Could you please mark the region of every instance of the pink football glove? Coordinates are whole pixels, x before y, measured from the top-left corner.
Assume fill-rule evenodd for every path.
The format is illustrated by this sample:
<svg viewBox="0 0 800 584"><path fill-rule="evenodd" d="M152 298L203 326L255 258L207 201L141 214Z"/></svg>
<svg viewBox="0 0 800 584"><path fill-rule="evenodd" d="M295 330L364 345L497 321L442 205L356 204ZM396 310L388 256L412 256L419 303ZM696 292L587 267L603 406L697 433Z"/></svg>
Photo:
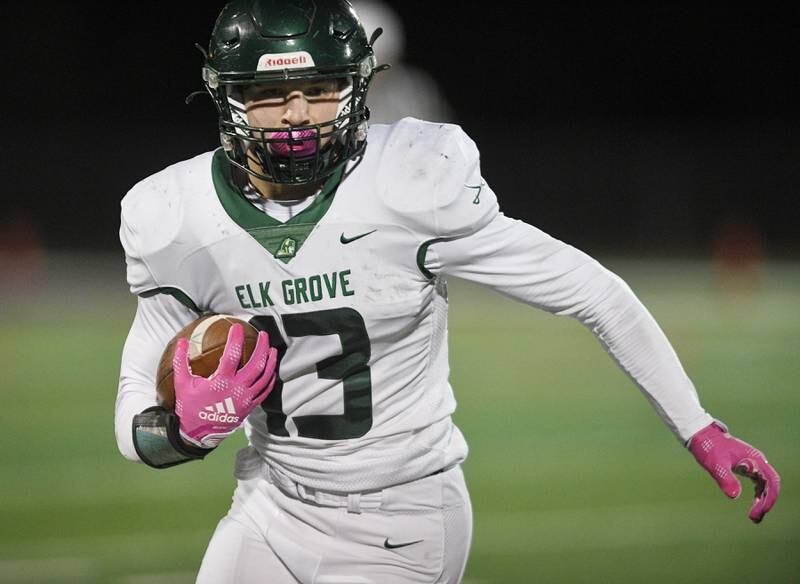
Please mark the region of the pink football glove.
<svg viewBox="0 0 800 584"><path fill-rule="evenodd" d="M188 340L184 338L178 340L173 358L173 368L176 402L175 411L180 421L180 436L188 442L203 448L213 448L238 428L244 420L269 394L275 383L277 364L277 350L269 347L269 337L264 331L259 332L256 346L247 364L237 371L243 350L244 330L241 324L234 324L229 331L225 348L217 370L208 378L192 375L188 355Z"/></svg>
<svg viewBox="0 0 800 584"><path fill-rule="evenodd" d="M750 445L730 435L725 427L717 423L712 423L695 434L690 440L688 448L701 466L703 466L729 498L737 498L741 492L741 485L731 472L749 477L755 484L755 500L748 517L755 523L759 523L777 500L780 489L780 477L761 452Z"/></svg>

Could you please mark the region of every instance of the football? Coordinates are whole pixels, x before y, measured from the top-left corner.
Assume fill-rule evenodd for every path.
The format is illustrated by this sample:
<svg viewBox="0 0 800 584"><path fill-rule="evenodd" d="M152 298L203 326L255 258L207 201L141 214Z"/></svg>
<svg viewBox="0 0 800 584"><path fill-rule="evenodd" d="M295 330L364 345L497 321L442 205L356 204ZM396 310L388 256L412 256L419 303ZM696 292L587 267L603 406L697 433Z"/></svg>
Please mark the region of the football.
<svg viewBox="0 0 800 584"><path fill-rule="evenodd" d="M232 325L238 323L243 325L245 335L240 367L246 364L254 350L259 332L247 322L230 315L213 314L200 317L179 331L168 344L163 352L157 369L156 380L157 397L159 405L170 411L175 411L175 397L172 362L177 340L181 338L189 338L189 349L188 353L191 370L194 375L208 377L216 371L224 350L229 330Z"/></svg>

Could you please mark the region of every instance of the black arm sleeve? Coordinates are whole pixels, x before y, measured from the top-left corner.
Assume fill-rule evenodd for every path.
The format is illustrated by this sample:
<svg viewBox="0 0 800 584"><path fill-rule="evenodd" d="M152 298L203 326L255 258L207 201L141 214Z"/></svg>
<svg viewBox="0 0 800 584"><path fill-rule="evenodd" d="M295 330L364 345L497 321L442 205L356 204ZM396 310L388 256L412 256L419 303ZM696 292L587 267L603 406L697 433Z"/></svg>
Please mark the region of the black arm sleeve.
<svg viewBox="0 0 800 584"><path fill-rule="evenodd" d="M179 434L179 420L176 415L159 406L149 408L134 416L132 425L133 441L136 452L142 461L149 466L158 469L168 468L176 465L203 458L214 449L201 448L189 445L182 441Z"/></svg>

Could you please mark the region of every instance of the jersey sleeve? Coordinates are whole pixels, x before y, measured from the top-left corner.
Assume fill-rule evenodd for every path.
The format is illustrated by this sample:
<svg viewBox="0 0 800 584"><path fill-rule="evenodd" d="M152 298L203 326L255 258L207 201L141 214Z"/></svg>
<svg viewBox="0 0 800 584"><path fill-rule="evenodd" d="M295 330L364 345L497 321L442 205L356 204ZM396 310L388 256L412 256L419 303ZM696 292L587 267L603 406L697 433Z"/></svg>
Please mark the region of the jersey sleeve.
<svg viewBox="0 0 800 584"><path fill-rule="evenodd" d="M586 254L521 221L511 219L500 214L480 230L466 237L434 243L427 251L424 266L433 274L451 275L491 287L509 297L555 314L574 317L589 328L605 349L641 390L676 437L685 444L693 434L714 420L701 406L697 393L666 336L626 283Z"/></svg>
<svg viewBox="0 0 800 584"><path fill-rule="evenodd" d="M479 152L475 144L459 126L448 124L436 124L407 118L394 125L384 148L379 171L381 193L388 207L399 217L398 221L416 233L421 242L462 237L478 231L492 220L499 212L495 195L481 175Z"/></svg>
<svg viewBox="0 0 800 584"><path fill-rule="evenodd" d="M163 350L176 332L194 320L198 315L170 295L156 295L148 298L139 298L135 316L123 349L118 390L115 409L115 431L118 448L123 455L130 460L139 461L133 442L132 427L133 417L148 408L157 405L155 385L156 370Z"/></svg>

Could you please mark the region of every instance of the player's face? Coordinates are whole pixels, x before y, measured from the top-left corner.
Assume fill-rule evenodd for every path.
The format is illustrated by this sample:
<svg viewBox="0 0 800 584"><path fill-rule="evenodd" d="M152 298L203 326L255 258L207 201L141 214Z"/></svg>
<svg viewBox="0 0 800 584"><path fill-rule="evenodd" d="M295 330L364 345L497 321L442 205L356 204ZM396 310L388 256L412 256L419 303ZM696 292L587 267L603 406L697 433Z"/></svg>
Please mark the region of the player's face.
<svg viewBox="0 0 800 584"><path fill-rule="evenodd" d="M287 157L292 155L299 158L313 156L331 140L334 124L324 124L335 119L339 110L342 88L346 86L340 79L280 81L245 87L243 98L248 125L255 128L268 128L271 132L264 132L264 138L278 140L269 144L268 148L273 155ZM268 199L276 195L274 186L256 178L251 180ZM256 155L251 150L248 154L248 165L256 172L264 172ZM318 144L316 130L299 130L295 132L289 128L320 125ZM290 143L286 139L290 137L298 141Z"/></svg>
<svg viewBox="0 0 800 584"><path fill-rule="evenodd" d="M318 124L336 118L340 94L340 83L334 79L325 80L303 80L267 83L245 87L244 100L249 126L261 128L285 128ZM333 127L322 127L322 133L329 132ZM322 146L326 143L327 138L323 138Z"/></svg>

